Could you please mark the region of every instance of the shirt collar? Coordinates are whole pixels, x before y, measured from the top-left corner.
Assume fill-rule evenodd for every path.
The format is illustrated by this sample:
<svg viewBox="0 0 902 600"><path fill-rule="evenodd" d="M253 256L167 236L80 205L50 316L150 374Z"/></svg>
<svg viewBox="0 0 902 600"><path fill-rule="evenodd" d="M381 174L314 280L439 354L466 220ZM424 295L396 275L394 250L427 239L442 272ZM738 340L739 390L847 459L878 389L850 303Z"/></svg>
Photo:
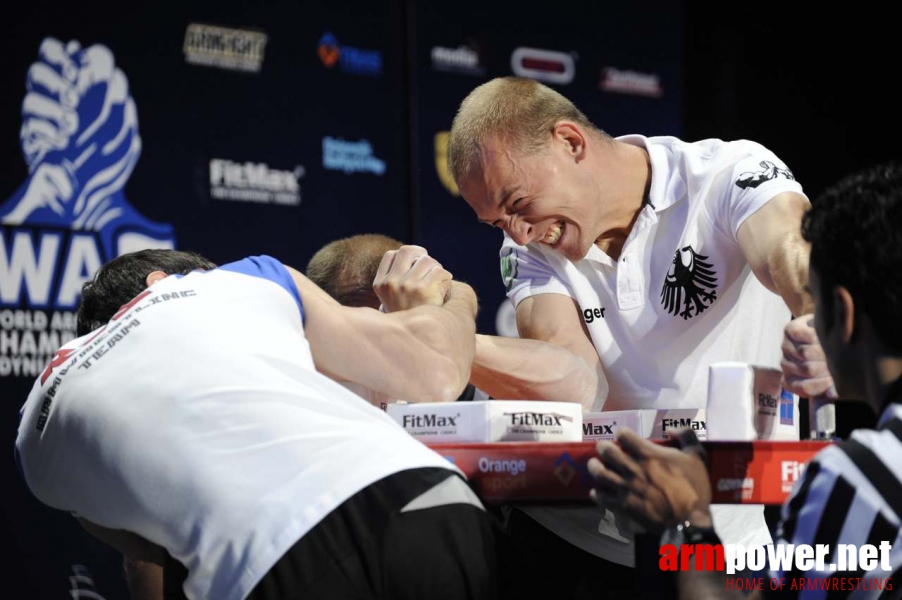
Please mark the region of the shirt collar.
<svg viewBox="0 0 902 600"><path fill-rule="evenodd" d="M649 202L656 212L660 212L671 206L686 196L686 186L680 173L679 169L675 168L675 160L673 154L665 145L658 143L653 139L640 135L627 135L614 138L618 141L645 149L650 159L652 179L649 189Z"/></svg>

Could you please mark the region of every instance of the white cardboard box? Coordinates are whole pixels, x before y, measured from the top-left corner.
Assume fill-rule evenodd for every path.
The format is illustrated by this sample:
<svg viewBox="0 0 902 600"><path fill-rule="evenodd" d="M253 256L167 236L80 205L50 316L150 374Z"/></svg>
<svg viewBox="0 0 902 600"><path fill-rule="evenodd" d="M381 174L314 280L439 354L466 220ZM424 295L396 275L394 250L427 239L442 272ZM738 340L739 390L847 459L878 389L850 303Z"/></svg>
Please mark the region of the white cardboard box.
<svg viewBox="0 0 902 600"><path fill-rule="evenodd" d="M480 443L506 441L560 442L577 442L582 440L582 407L577 403L501 400L441 403L393 404L387 405L387 413L411 435L425 442L461 442Z"/></svg>
<svg viewBox="0 0 902 600"><path fill-rule="evenodd" d="M710 365L706 411L711 423L709 433L712 440L723 441L740 441L765 440L786 441L799 439L799 420L798 397L782 388L782 374L780 370L737 362L721 362Z"/></svg>
<svg viewBox="0 0 902 600"><path fill-rule="evenodd" d="M626 410L588 413L583 415L583 439L587 441L602 440L613 440L618 430L624 428L632 430L647 439L668 439L668 432L676 429L687 428L693 429L698 437L703 440L707 438L706 413L704 409L669 409L665 410L645 409Z"/></svg>

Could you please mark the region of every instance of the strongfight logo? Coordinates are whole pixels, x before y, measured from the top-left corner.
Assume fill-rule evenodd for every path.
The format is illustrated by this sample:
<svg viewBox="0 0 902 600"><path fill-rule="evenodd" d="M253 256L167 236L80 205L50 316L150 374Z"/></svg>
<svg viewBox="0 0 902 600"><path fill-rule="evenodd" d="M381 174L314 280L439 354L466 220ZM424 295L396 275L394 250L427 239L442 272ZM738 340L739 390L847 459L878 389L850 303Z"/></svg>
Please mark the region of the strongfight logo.
<svg viewBox="0 0 902 600"><path fill-rule="evenodd" d="M230 70L253 72L260 71L264 58L264 52L267 41L267 35L261 32L228 28L192 23L187 28L183 47L186 63Z"/></svg>
<svg viewBox="0 0 902 600"><path fill-rule="evenodd" d="M788 168L784 169L769 161L762 161L758 164L763 170L742 173L739 178L735 183L740 189L756 188L766 181L774 180L778 177L782 177L789 180L795 180L794 176Z"/></svg>
<svg viewBox="0 0 902 600"><path fill-rule="evenodd" d="M150 221L129 204L123 190L139 158L141 148L136 109L125 74L116 66L111 50L99 44L84 49L75 41L65 44L49 37L41 43L39 60L28 69L20 140L29 175L0 208L0 376L34 377L39 374L58 347L74 337L75 321L72 310L76 308L82 286L104 262L122 254L146 248L174 248L173 226Z"/></svg>
<svg viewBox="0 0 902 600"><path fill-rule="evenodd" d="M701 313L716 300L716 274L711 263L706 262L709 257L698 254L690 245L676 251L670 268L667 273L661 294L661 301L668 313L681 316L685 320ZM683 311L679 310L683 302Z"/></svg>

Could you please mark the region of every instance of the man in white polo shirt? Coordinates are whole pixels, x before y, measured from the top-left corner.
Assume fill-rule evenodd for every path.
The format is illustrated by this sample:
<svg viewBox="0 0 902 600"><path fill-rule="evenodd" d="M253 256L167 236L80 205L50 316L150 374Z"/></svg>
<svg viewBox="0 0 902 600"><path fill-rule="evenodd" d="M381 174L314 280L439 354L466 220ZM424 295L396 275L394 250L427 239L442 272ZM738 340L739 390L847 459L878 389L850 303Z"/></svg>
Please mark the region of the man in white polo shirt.
<svg viewBox="0 0 902 600"><path fill-rule="evenodd" d="M89 531L125 554L141 576L140 597L161 598L161 565L167 580L186 578L170 598L230 600L348 599L493 598L496 594L490 519L453 465L412 438L387 415L326 377L355 381L386 394L451 401L467 382L475 328L476 297L468 286L455 282L422 248L408 246L386 254L380 274L421 291L422 305L392 314L341 306L301 274L270 257L253 257L218 267L192 253L153 249L125 255L106 264L85 287L78 315L78 338L61 347L37 381L22 410L15 454L30 490L45 504L74 514Z"/></svg>
<svg viewBox="0 0 902 600"><path fill-rule="evenodd" d="M799 222L809 203L789 169L771 152L755 142L708 140L691 144L669 137L626 136L614 139L594 126L570 101L551 89L528 79L500 78L478 87L463 102L450 132L448 163L463 196L482 222L505 230L501 256L502 275L517 315L520 340L478 336L471 381L492 396L580 401L586 409L669 408L705 408L708 367L714 361L733 360L778 367L783 330L791 316L810 313L809 299L802 289L807 279L807 247L799 235ZM600 523L591 513L534 508L529 511L533 518L587 552L624 565L632 565L632 547L611 520ZM764 543L770 540L760 507L714 515L723 538L738 543ZM549 556L567 556L574 549L543 542ZM614 570L612 579L631 579L628 573ZM802 384L828 386L829 378ZM793 342L786 351L795 358Z"/></svg>

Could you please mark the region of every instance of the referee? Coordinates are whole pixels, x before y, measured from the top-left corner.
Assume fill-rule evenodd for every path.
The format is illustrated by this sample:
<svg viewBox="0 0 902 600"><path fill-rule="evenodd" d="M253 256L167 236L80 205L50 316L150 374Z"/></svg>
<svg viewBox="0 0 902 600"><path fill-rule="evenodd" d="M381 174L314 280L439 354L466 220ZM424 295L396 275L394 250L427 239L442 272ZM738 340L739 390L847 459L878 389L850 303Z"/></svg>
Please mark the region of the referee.
<svg viewBox="0 0 902 600"><path fill-rule="evenodd" d="M772 571L769 577L786 579L783 589L756 591L749 597L832 598L902 598L902 582L890 577L902 566L900 523L902 519L902 281L902 166L890 165L870 169L848 177L824 193L805 216L802 226L803 235L811 244L809 290L816 303L814 326L826 357L814 357L806 347L784 348L785 363L825 359L841 398L865 400L880 416L876 430L856 430L849 439L817 453L785 504L775 537L777 544L829 545L825 565L838 562L837 544L891 546L888 570L883 560L877 570L866 572L860 568L841 572L809 570ZM621 432L619 444L599 443L600 460L590 460L590 471L596 479L595 498L604 506L625 512L651 530L664 533L668 543L719 543L710 518L710 484L696 439L688 431L682 451L660 447L629 432ZM746 597L743 592L728 590L722 571L679 571L679 597L689 599ZM800 589L789 584L796 577L815 583L815 589Z"/></svg>

